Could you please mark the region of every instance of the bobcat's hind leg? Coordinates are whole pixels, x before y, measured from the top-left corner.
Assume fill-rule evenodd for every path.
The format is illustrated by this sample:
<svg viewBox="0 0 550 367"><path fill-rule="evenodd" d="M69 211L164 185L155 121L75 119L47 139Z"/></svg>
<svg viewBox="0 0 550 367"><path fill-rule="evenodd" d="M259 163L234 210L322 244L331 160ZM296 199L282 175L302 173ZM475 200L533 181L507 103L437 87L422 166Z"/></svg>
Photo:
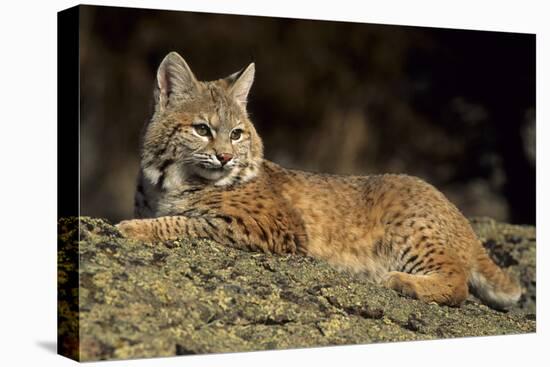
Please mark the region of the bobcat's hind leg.
<svg viewBox="0 0 550 367"><path fill-rule="evenodd" d="M435 302L441 305L458 306L465 300L468 295L468 291L467 278L465 272L457 267L443 271L433 272L425 274L412 274L396 271L389 272L386 276L384 281L384 285L401 293L408 296L413 297L425 302Z"/></svg>

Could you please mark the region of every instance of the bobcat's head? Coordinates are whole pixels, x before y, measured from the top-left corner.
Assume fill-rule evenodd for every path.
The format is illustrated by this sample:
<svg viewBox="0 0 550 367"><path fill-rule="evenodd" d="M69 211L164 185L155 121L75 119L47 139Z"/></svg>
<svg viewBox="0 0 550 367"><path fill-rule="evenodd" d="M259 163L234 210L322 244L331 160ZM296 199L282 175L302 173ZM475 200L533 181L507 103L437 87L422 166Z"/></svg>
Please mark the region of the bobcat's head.
<svg viewBox="0 0 550 367"><path fill-rule="evenodd" d="M158 67L155 92L155 111L145 130L141 164L145 178L160 189L176 188L189 180L198 180L220 186L246 181L255 177L263 157L263 145L246 112L246 101L254 76L254 63L240 71L220 80L205 82L198 81L185 61L178 53L170 52Z"/></svg>

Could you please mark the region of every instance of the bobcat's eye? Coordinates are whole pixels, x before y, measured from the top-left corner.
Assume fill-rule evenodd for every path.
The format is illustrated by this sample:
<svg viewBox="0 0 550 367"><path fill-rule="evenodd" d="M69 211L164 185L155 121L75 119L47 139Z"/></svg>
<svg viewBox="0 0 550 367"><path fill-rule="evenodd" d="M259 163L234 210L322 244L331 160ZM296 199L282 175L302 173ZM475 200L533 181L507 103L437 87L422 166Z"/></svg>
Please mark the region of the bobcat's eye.
<svg viewBox="0 0 550 367"><path fill-rule="evenodd" d="M197 125L193 125L193 127L199 136L208 136L211 134L210 129L206 124L195 124Z"/></svg>
<svg viewBox="0 0 550 367"><path fill-rule="evenodd" d="M242 134L243 130L239 129L236 129L232 131L230 136L231 140L239 140Z"/></svg>

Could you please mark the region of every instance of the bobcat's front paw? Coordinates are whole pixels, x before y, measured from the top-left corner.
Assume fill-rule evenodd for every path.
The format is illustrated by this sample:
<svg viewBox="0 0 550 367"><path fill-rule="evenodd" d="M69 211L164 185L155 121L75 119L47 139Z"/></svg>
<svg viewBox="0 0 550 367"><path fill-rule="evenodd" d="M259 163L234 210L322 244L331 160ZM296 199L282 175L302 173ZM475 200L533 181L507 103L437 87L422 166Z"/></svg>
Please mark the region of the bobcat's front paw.
<svg viewBox="0 0 550 367"><path fill-rule="evenodd" d="M122 234L125 237L146 242L152 242L156 240L150 220L144 219L136 219L132 220L126 220L122 221L115 226Z"/></svg>

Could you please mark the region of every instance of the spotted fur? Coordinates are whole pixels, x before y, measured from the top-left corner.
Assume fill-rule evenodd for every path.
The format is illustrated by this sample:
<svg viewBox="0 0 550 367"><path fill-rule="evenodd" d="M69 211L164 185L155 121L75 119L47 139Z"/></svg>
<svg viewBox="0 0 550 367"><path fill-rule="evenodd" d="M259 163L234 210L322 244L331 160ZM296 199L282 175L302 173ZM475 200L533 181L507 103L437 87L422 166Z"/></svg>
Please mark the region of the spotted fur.
<svg viewBox="0 0 550 367"><path fill-rule="evenodd" d="M158 241L180 238L208 238L234 247L277 254L296 253L320 258L339 268L365 273L374 281L412 297L425 301L448 305L458 305L468 296L468 283L485 302L499 308L510 306L522 295L520 286L489 258L465 217L437 189L420 179L404 175L342 176L319 174L286 169L263 158L262 142L246 112L246 101L254 76L254 64L224 79L210 82L199 82L183 59L177 53L170 53L159 67L155 92L156 104L154 115L145 130L135 204L136 219L120 222L117 227L126 236L147 241ZM205 128L196 124L205 124L211 132L204 137ZM239 128L242 133L232 133Z"/></svg>

